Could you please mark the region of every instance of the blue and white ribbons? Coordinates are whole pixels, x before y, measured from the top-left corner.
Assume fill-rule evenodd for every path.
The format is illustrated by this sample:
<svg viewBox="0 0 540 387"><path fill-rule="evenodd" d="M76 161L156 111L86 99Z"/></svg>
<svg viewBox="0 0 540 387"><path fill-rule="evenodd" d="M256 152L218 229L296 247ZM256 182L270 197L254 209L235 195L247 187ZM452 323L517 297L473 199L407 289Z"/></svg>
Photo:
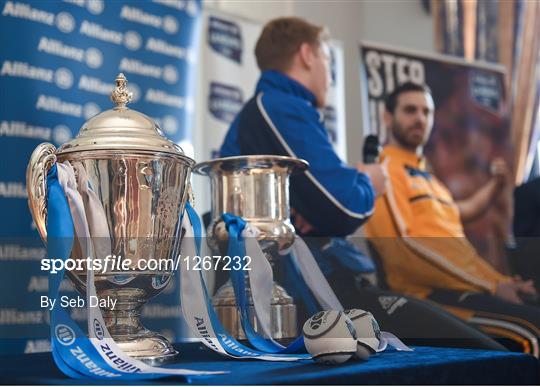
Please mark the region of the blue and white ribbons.
<svg viewBox="0 0 540 387"><path fill-rule="evenodd" d="M260 336L251 328L250 332L254 332L255 341L259 345L264 345L266 349L262 350L249 348L236 340L225 330L217 317L213 308L210 297L200 271L188 270L181 270L181 303L184 316L186 321L194 333L201 338L203 343L211 349L224 355L236 358L255 358L270 361L296 361L310 358L309 354L293 354L285 353L282 346L272 348L273 342ZM200 254L202 230L199 217L188 202L186 209L188 216L183 218L183 225L186 230L182 244L181 252L185 256L195 256ZM294 349L304 349L300 338L296 343L294 348L290 348L288 352ZM233 251L240 251L242 244L240 240ZM236 234L237 240L241 232L237 227ZM244 317L248 313L242 313Z"/></svg>
<svg viewBox="0 0 540 387"><path fill-rule="evenodd" d="M252 257L253 262L265 262L268 266L263 277L257 277L248 271L256 318L262 326L259 310L270 311L270 300L256 294L262 289L271 295L272 277L271 269L255 237L257 234L256 229L240 217L229 214L223 214L222 218L225 222L229 235L228 255L242 257L247 254ZM300 237L296 236L295 241L289 253L291 262L299 272L301 281L304 282L323 310L335 310L342 311L343 307L319 267L309 248ZM303 349L303 341L301 336L289 346L285 347L274 341L266 339L254 330L249 317L244 277L244 273L240 269L230 273L233 284L238 307L240 311L242 326L250 343L259 350L275 353L288 353ZM399 350L411 350L395 336L388 332L381 332L380 345L376 352L382 352L389 346ZM262 330L268 337L269 327Z"/></svg>
<svg viewBox="0 0 540 387"><path fill-rule="evenodd" d="M282 346L271 338L270 318L271 302L273 283L273 275L271 267L263 253L256 239L258 232L255 227L250 225L238 216L226 213L222 216L229 234L228 255L232 257L242 257L246 255L251 257L253 265L251 271L235 270L231 271L231 278L240 314L242 326L250 343L257 349L270 353L289 353L304 350L302 337L300 337L287 347ZM248 274L255 313L257 319L265 336L261 335L253 329L249 315L249 306L246 298L245 279L245 274Z"/></svg>
<svg viewBox="0 0 540 387"><path fill-rule="evenodd" d="M61 306L57 301L51 313L51 336L53 356L58 367L67 375L75 378L94 377L94 378L136 380L174 375L185 376L201 376L215 374L220 372L154 367L149 366L138 360L129 357L118 347L108 332L98 307L88 308L88 326L91 339L87 339L86 335ZM48 189L47 244L48 256L65 260L69 258L74 242L74 228L83 251L94 257L83 200L76 188L76 182L73 171L69 165L57 164L48 173ZM49 274L49 297L53 300L58 300L60 284L64 274L63 269L56 274ZM92 270L87 271L87 306L91 297L96 295Z"/></svg>
<svg viewBox="0 0 540 387"><path fill-rule="evenodd" d="M207 347L221 354L235 358L251 358L269 361L294 361L311 359L305 351L302 336L286 347L271 339L270 320L271 300L273 281L272 269L257 241L258 229L238 217L226 213L224 217L230 237L228 255L242 257L251 256L252 266L248 276L256 317L262 333L255 332L250 320L246 292L245 273L241 270L232 270L232 280L244 330L253 348L244 345L233 338L223 327L216 315L201 270L180 269L180 299L185 320L193 332ZM53 357L59 368L67 375L74 378L89 378L137 380L175 375L187 377L197 377L215 374L223 371L197 371L188 369L153 367L125 354L110 335L99 307L88 307L88 337L57 301L51 313L51 336ZM111 253L110 237L104 211L82 168L75 162L72 167L68 162L63 164L57 163L50 171L47 179L48 189L47 244L48 256L67 260L70 256L75 239L84 254L92 259L100 259ZM320 305L326 309L343 309L306 245L298 237L292 249L292 260ZM202 229L200 219L188 202L181 223L185 231L181 246L181 254L188 257L201 256ZM49 274L49 297L53 300L59 300L60 283L65 273L63 269L56 274ZM88 267L86 278L87 305L91 305L90 300L97 297L93 271ZM394 336L383 331L381 350L388 344L400 349L400 341ZM73 168L77 169L78 181ZM99 240L99 245L93 240Z"/></svg>

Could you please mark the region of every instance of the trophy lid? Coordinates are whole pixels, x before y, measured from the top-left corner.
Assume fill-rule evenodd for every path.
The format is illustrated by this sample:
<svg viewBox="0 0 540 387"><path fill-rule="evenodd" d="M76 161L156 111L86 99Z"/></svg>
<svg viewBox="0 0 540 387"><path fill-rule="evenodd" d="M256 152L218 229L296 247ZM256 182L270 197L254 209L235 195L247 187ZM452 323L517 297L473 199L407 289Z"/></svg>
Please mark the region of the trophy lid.
<svg viewBox="0 0 540 387"><path fill-rule="evenodd" d="M141 151L160 152L184 156L182 148L165 137L158 125L149 117L139 112L130 109L125 106L131 102L132 94L127 87L127 78L121 73L115 78L116 86L111 95L111 100L117 105L113 108L98 114L87 121L82 127L76 137L59 148L57 154L64 154L73 152L102 150Z"/></svg>

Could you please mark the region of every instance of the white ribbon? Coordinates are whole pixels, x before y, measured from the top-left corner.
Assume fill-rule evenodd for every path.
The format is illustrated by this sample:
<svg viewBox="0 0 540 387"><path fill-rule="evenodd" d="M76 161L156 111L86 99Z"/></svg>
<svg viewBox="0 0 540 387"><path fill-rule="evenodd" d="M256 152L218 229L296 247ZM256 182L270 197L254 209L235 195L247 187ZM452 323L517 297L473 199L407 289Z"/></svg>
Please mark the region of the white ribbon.
<svg viewBox="0 0 540 387"><path fill-rule="evenodd" d="M385 331L381 331L379 347L376 352L381 352L385 350L389 345L399 351L414 351L402 342L398 337L391 333Z"/></svg>
<svg viewBox="0 0 540 387"><path fill-rule="evenodd" d="M343 310L343 307L329 284L312 254L310 249L300 237L296 236L292 249L291 257L295 262L308 287L321 306L323 310Z"/></svg>
<svg viewBox="0 0 540 387"><path fill-rule="evenodd" d="M250 287L255 313L261 329L265 336L272 341L271 320L271 305L273 285L273 271L271 266L263 252L256 238L260 233L256 226L248 223L245 227L242 233L245 243L246 255L250 257L252 261L252 268L248 273Z"/></svg>
<svg viewBox="0 0 540 387"><path fill-rule="evenodd" d="M82 197L88 221L89 230L91 235L95 253L98 259L103 259L112 252L109 228L105 211L95 191L91 188L85 168L80 162L73 162L72 166L78 177L78 183L77 188Z"/></svg>

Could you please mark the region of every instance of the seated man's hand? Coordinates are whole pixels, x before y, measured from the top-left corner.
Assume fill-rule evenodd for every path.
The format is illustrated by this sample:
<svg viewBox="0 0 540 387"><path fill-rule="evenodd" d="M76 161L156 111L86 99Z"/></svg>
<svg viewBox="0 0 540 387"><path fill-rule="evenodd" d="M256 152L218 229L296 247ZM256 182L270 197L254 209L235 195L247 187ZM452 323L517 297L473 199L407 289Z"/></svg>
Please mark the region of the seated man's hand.
<svg viewBox="0 0 540 387"><path fill-rule="evenodd" d="M494 179L498 186L502 188L503 186L507 185L510 181L511 176L510 175L510 171L507 164L505 160L501 158L497 158L492 161L490 168L492 177Z"/></svg>
<svg viewBox="0 0 540 387"><path fill-rule="evenodd" d="M518 293L531 297L535 298L538 297L538 293L536 289L532 280L529 280L525 281L520 278L522 277L517 276L515 278L514 276L515 285L517 288Z"/></svg>
<svg viewBox="0 0 540 387"><path fill-rule="evenodd" d="M386 190L386 185L388 177L382 167L378 164L369 164L357 163L357 171L364 173L370 177L375 193L377 197L383 195Z"/></svg>
<svg viewBox="0 0 540 387"><path fill-rule="evenodd" d="M534 286L532 280L524 281L519 277L514 277L514 280L509 282L503 282L499 284L496 290L495 295L507 301L522 304L523 302L522 297L521 299L520 294L528 298L535 299L538 295L537 291Z"/></svg>
<svg viewBox="0 0 540 387"><path fill-rule="evenodd" d="M314 227L299 213L293 208L291 208L290 213L291 211L291 215L294 219L294 226L297 232L301 234L306 234L314 230Z"/></svg>
<svg viewBox="0 0 540 387"><path fill-rule="evenodd" d="M519 296L518 292L518 288L515 282L509 281L511 282L503 282L499 283L497 287L494 295L506 301L518 304L523 304L523 302Z"/></svg>

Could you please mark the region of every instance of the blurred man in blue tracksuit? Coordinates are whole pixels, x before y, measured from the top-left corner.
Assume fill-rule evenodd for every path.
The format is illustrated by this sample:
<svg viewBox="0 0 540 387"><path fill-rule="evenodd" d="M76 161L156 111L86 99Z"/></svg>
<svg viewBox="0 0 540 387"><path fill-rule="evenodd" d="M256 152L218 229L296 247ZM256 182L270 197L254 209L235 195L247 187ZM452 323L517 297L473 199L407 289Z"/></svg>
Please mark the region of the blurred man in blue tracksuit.
<svg viewBox="0 0 540 387"><path fill-rule="evenodd" d="M295 17L274 19L264 27L255 49L257 64L262 72L253 97L246 103L230 127L220 151L221 157L257 154L268 154L297 157L307 160L310 164L307 172L291 176L290 187L291 213L296 230L300 235L317 237L310 244L318 263L344 306L370 309L382 326L406 339L454 338L465 339L470 346L502 349L489 339L442 310L435 309L422 302L381 290L355 287L359 274L375 271L373 263L354 246L342 237L352 234L372 214L375 198L384 193L386 178L379 164L348 166L337 156L331 144L318 109L324 107L330 83L330 60L327 34L324 28ZM289 290L296 299L300 298L308 305L313 302L303 289L294 288L300 281L292 279ZM285 279L289 273L285 270ZM450 342L446 344L462 345Z"/></svg>

